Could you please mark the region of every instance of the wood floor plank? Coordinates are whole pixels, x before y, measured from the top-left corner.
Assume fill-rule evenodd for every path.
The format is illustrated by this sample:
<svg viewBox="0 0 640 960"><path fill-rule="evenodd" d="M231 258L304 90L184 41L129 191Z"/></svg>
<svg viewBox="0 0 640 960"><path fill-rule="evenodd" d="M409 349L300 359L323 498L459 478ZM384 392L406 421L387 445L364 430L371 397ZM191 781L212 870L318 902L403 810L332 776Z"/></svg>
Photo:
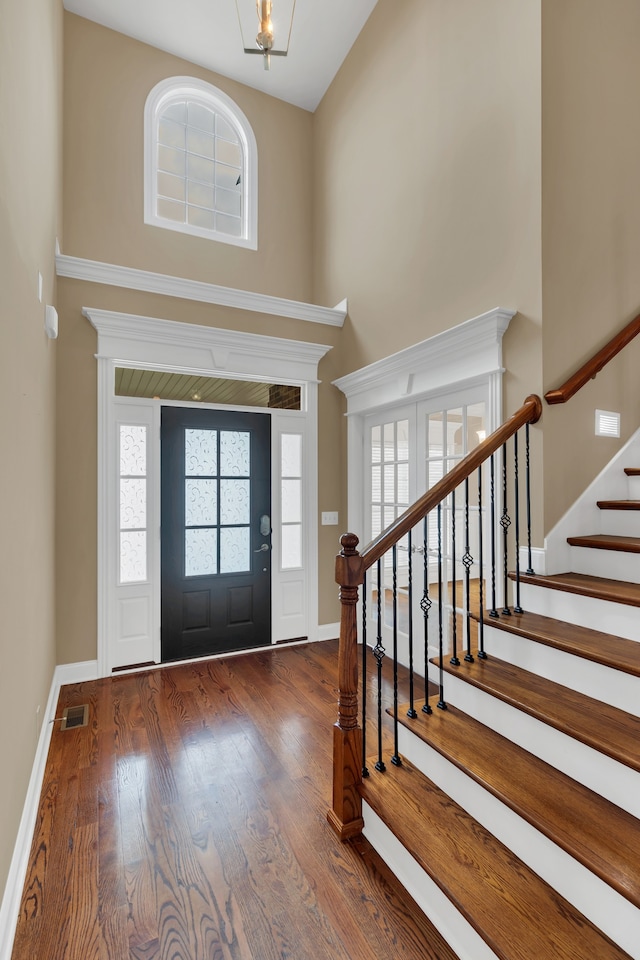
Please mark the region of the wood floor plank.
<svg viewBox="0 0 640 960"><path fill-rule="evenodd" d="M341 844L325 820L331 796L332 726L337 716L337 642L329 641L116 676L61 690L61 708L90 696L90 727L53 735L12 960L285 960L456 960L453 954L365 841ZM385 663L383 702L391 702L393 690ZM83 904L74 917L74 901Z"/></svg>

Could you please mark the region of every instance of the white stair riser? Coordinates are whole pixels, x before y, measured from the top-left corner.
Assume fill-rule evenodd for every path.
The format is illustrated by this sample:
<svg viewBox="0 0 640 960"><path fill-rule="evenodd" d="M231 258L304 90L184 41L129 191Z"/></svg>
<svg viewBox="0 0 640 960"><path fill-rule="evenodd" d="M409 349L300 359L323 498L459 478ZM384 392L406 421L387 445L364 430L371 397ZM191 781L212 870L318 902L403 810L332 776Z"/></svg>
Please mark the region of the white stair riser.
<svg viewBox="0 0 640 960"><path fill-rule="evenodd" d="M556 619L565 621L640 642L640 608L628 605L570 593L525 583L521 583L521 605L523 609Z"/></svg>
<svg viewBox="0 0 640 960"><path fill-rule="evenodd" d="M640 554L584 547L570 546L570 568L572 572L596 577L640 583Z"/></svg>
<svg viewBox="0 0 640 960"><path fill-rule="evenodd" d="M365 801L363 807L364 828L363 833L392 871L461 960L500 960L497 956L446 896Z"/></svg>
<svg viewBox="0 0 640 960"><path fill-rule="evenodd" d="M636 960L640 960L640 939L637 934L640 924L640 910L612 888L471 778L456 766L402 726L399 732L399 752L419 769L523 861Z"/></svg>
<svg viewBox="0 0 640 960"><path fill-rule="evenodd" d="M628 477L627 480L628 499L640 499L640 476L633 477Z"/></svg>
<svg viewBox="0 0 640 960"><path fill-rule="evenodd" d="M599 533L617 536L623 536L640 537L640 511L622 510L607 510L599 510L600 517Z"/></svg>
<svg viewBox="0 0 640 960"><path fill-rule="evenodd" d="M584 744L454 676L447 673L445 680L445 699L479 721L616 804L640 819L640 773ZM597 730L597 719L594 715L594 726Z"/></svg>
<svg viewBox="0 0 640 960"><path fill-rule="evenodd" d="M640 678L573 655L541 643L494 628L485 624L485 652L513 664L534 674L545 677L588 696L640 717Z"/></svg>

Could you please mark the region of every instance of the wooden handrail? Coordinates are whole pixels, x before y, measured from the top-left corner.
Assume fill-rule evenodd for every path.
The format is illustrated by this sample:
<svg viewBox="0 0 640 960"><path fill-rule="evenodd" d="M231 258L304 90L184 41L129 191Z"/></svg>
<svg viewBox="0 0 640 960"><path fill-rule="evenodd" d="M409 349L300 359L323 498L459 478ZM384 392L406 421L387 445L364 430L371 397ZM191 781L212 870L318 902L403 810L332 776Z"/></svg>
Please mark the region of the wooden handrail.
<svg viewBox="0 0 640 960"><path fill-rule="evenodd" d="M640 333L640 314L631 321L559 388L549 391L545 395L545 400L550 404L565 403L591 379L595 378L598 372L629 343Z"/></svg>
<svg viewBox="0 0 640 960"><path fill-rule="evenodd" d="M341 551L336 558L336 581L340 587L341 616L338 673L338 718L334 728L333 769L333 805L327 816L332 827L343 840L360 833L363 827L362 804L359 789L362 778L362 731L358 723L358 664L357 651L358 629L356 614L359 585L363 583L365 572L379 559L525 424L537 422L542 412L542 402L538 396L531 394L517 412L480 444L379 536L372 541L361 554L357 551L358 537L348 532L341 537Z"/></svg>

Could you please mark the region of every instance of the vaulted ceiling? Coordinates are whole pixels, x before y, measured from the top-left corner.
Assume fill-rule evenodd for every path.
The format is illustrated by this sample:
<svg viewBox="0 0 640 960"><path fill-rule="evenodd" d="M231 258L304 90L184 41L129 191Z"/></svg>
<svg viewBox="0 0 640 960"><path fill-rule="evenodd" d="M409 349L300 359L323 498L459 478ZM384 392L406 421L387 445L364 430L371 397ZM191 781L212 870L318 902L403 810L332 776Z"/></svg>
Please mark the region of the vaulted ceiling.
<svg viewBox="0 0 640 960"><path fill-rule="evenodd" d="M377 0L273 0L273 21L277 47L285 43L292 8L294 8L288 56L272 58L270 71L265 70L262 56L251 56L243 53L243 35L246 46L253 46L258 27L255 0L64 0L65 9L122 33L311 111L316 108L376 4Z"/></svg>

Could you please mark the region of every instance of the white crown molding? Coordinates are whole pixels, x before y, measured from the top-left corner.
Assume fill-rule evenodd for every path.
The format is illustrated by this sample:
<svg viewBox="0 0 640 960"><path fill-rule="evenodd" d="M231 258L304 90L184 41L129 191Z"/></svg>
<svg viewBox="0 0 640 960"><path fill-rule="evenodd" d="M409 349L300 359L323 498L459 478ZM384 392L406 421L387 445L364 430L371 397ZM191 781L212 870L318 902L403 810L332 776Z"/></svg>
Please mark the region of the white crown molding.
<svg viewBox="0 0 640 960"><path fill-rule="evenodd" d="M343 327L347 312L347 301L343 300L338 306L331 308L252 292L189 279L65 255L56 246L56 270L57 276L114 286L188 300L219 305L258 313L296 319L338 327Z"/></svg>
<svg viewBox="0 0 640 960"><path fill-rule="evenodd" d="M502 338L516 311L500 308L494 309L347 375L332 382L348 397L348 414L357 413L407 397L415 398L443 387L474 380L502 369Z"/></svg>
<svg viewBox="0 0 640 960"><path fill-rule="evenodd" d="M185 369L204 370L209 374L264 380L265 361L269 363L272 379L295 383L316 380L318 363L331 348L331 346L161 319L115 312L84 306L82 312L98 333L98 356L134 364L172 366Z"/></svg>

